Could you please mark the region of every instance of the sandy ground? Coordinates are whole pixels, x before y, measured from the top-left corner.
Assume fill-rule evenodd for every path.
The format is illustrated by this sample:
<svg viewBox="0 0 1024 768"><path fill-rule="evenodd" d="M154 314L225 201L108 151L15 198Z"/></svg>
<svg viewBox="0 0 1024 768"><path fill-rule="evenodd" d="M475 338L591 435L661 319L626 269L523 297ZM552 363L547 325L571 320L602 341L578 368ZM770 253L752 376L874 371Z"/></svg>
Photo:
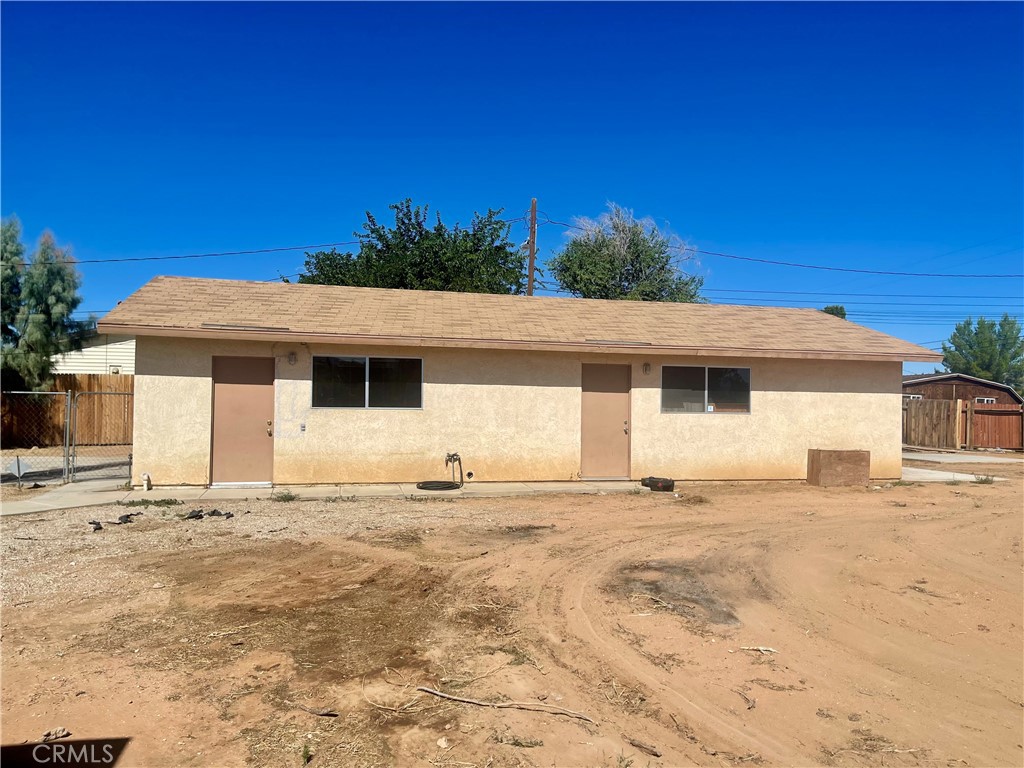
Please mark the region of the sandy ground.
<svg viewBox="0 0 1024 768"><path fill-rule="evenodd" d="M53 489L59 483L39 483L31 481L25 481L20 489L16 482L4 483L0 484L0 501L9 502L25 500L32 498Z"/></svg>
<svg viewBox="0 0 1024 768"><path fill-rule="evenodd" d="M615 766L738 765L1019 766L1024 762L1022 684L1022 470L1008 483L821 489L798 484L686 486L681 493L434 501L231 502L219 507L236 517L183 522L188 507L146 508L136 522L92 533L85 520L114 520L124 507L31 515L2 521L2 737L5 744L35 739L61 725L77 738L130 736L123 766L421 766ZM479 701L517 705L489 708L437 698L420 686Z"/></svg>

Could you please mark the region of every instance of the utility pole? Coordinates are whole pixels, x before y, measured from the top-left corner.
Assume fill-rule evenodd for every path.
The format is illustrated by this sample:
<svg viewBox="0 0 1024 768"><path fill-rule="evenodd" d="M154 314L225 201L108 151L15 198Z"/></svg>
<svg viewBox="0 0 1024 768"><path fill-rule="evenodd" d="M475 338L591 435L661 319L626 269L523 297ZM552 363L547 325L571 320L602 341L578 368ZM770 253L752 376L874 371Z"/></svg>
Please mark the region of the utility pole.
<svg viewBox="0 0 1024 768"><path fill-rule="evenodd" d="M527 295L532 296L534 292L534 280L536 249L537 215L537 199L533 198L531 202L530 215L530 231L528 244L529 254Z"/></svg>

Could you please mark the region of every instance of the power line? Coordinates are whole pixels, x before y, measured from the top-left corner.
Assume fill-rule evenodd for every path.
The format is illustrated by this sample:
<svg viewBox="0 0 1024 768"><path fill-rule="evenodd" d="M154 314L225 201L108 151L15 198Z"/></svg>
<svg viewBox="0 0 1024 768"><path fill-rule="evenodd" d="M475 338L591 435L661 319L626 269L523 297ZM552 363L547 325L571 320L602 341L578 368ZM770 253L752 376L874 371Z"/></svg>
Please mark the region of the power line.
<svg viewBox="0 0 1024 768"><path fill-rule="evenodd" d="M1020 309L1021 304L1009 304L1005 303L991 304L975 302L971 303L915 302L883 301L849 301L843 300L841 305L845 307L856 306L893 306L912 307L955 308L960 307L997 309L1004 308L1012 310ZM816 306L825 303L820 300L785 298L738 296L714 296L714 301L729 301L744 302L749 301L778 303L783 302Z"/></svg>
<svg viewBox="0 0 1024 768"><path fill-rule="evenodd" d="M741 293L764 294L795 295L822 296L836 298L847 296L909 298L967 298L962 294L913 294L891 293L875 293L871 292L861 293L820 292L775 290L733 289L718 288L720 289L701 289L705 293ZM1024 296L1018 295L1008 296L980 296L979 299L1003 299L1024 300Z"/></svg>
<svg viewBox="0 0 1024 768"><path fill-rule="evenodd" d="M259 254L301 250L309 250L348 245L357 245L360 241L348 241L332 243L294 246L247 250L168 256L140 257L128 257L101 259L65 260L60 263L86 264L158 261L192 259Z"/></svg>
<svg viewBox="0 0 1024 768"><path fill-rule="evenodd" d="M306 251L318 249L362 244L360 240L329 243L291 246L257 249L167 256L127 257L92 259L58 259L56 263L66 263L78 265L86 264L139 262L196 259L231 256L250 255L292 251ZM527 220L524 216L508 220L500 220L504 224L509 225Z"/></svg>
<svg viewBox="0 0 1024 768"><path fill-rule="evenodd" d="M848 273L910 277L973 279L1017 279L1024 278L1024 274L1002 274L998 275L970 274L924 273L876 270L825 266L741 256L698 249L693 249L694 253L704 255L778 266ZM564 222L554 220L547 216L544 222L578 230L585 231L583 227Z"/></svg>
<svg viewBox="0 0 1024 768"><path fill-rule="evenodd" d="M757 263L798 268L848 273L910 277L973 279L1019 279L1024 278L1024 274L959 274L937 273L921 273L894 271L872 270L854 268L834 267L756 258L697 249L693 251L699 254Z"/></svg>

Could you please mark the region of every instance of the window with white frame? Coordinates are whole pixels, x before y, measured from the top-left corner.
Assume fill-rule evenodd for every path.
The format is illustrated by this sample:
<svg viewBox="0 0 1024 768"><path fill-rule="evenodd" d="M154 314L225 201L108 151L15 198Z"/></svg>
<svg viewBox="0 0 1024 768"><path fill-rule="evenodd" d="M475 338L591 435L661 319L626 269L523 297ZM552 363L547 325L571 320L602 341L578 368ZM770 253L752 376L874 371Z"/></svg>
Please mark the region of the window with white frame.
<svg viewBox="0 0 1024 768"><path fill-rule="evenodd" d="M314 356L312 378L312 406L318 408L376 408L417 409L422 408L422 360L417 358L353 357L344 356Z"/></svg>
<svg viewBox="0 0 1024 768"><path fill-rule="evenodd" d="M920 400L924 397L920 394L904 394L903 397L906 400Z"/></svg>
<svg viewBox="0 0 1024 768"><path fill-rule="evenodd" d="M978 404L996 404L996 398L992 397L976 397L974 401Z"/></svg>
<svg viewBox="0 0 1024 768"><path fill-rule="evenodd" d="M662 366L662 413L750 413L750 369L734 367L677 366Z"/></svg>

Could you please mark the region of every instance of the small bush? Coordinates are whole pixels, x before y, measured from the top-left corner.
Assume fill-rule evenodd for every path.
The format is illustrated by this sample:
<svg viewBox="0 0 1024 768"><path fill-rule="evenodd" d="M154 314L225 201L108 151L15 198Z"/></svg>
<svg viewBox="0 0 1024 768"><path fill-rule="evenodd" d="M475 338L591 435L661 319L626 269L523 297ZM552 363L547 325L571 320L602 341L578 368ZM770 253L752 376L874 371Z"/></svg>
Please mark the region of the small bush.
<svg viewBox="0 0 1024 768"><path fill-rule="evenodd" d="M976 484L994 484L994 477L989 475L975 475L975 478L972 482Z"/></svg>
<svg viewBox="0 0 1024 768"><path fill-rule="evenodd" d="M277 490L271 493L270 500L277 502L289 502L294 501L299 498L295 493L288 489Z"/></svg>

